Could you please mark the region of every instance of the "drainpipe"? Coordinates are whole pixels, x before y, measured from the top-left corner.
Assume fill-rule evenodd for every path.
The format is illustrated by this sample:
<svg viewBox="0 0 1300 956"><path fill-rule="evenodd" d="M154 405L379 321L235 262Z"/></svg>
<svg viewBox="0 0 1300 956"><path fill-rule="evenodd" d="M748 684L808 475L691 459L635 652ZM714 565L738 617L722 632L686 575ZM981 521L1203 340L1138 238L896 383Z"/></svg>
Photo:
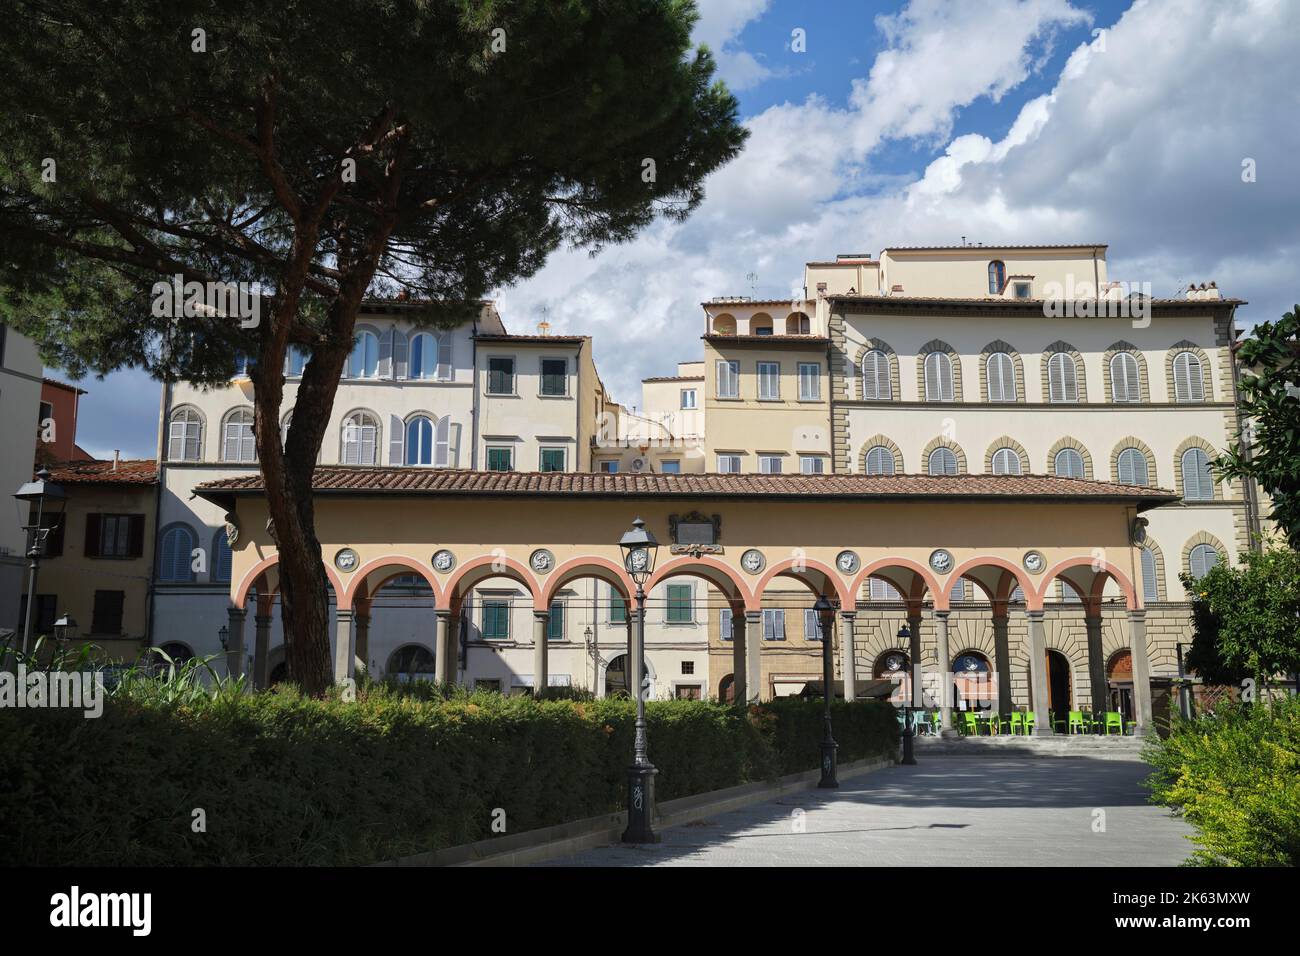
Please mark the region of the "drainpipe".
<svg viewBox="0 0 1300 956"><path fill-rule="evenodd" d="M472 367L472 376L473 392L471 402L472 439L471 458L470 466L472 470L477 470L480 395L477 359L477 342L478 322L477 317L473 321L471 327Z"/></svg>
<svg viewBox="0 0 1300 956"><path fill-rule="evenodd" d="M156 615L155 586L161 512L161 500L164 483L164 453L167 448L168 419L170 407L172 384L170 378L164 380L160 404L159 425L155 451L156 479L154 498L154 534L155 546L150 559L150 566L147 579L146 600L146 626L145 641L147 647L151 642L155 631Z"/></svg>

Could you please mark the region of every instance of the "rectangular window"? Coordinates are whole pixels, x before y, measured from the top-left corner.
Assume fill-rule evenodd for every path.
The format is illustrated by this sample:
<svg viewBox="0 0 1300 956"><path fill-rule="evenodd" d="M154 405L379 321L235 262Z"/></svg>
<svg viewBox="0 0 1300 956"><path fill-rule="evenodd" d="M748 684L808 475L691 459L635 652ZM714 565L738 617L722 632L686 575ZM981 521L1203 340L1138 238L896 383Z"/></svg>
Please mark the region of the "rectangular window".
<svg viewBox="0 0 1300 956"><path fill-rule="evenodd" d="M763 609L762 613L763 627L763 639L767 641L782 641L786 640L784 609Z"/></svg>
<svg viewBox="0 0 1300 956"><path fill-rule="evenodd" d="M124 591L98 590L94 592L92 633L96 635L120 635L122 631Z"/></svg>
<svg viewBox="0 0 1300 956"><path fill-rule="evenodd" d="M740 456L731 454L721 454L717 456L717 472L721 474L736 474L740 473Z"/></svg>
<svg viewBox="0 0 1300 956"><path fill-rule="evenodd" d="M601 473L613 474L618 472L618 461L601 461L599 464L599 469Z"/></svg>
<svg viewBox="0 0 1300 956"><path fill-rule="evenodd" d="M674 690L675 699L682 700L702 700L702 691L700 685L696 684L678 685Z"/></svg>
<svg viewBox="0 0 1300 956"><path fill-rule="evenodd" d="M492 471L506 472L513 471L513 449L509 447L488 447L487 452L487 470Z"/></svg>
<svg viewBox="0 0 1300 956"><path fill-rule="evenodd" d="M763 400L780 400L780 368L779 363L771 362L757 362L758 384L758 399Z"/></svg>
<svg viewBox="0 0 1300 956"><path fill-rule="evenodd" d="M568 368L568 361L564 359L541 359L541 394L545 396L567 396Z"/></svg>
<svg viewBox="0 0 1300 956"><path fill-rule="evenodd" d="M482 608L481 634L484 639L493 640L505 640L509 639L510 623L510 603L506 601L484 601Z"/></svg>
<svg viewBox="0 0 1300 956"><path fill-rule="evenodd" d="M732 399L739 398L739 361L719 360L716 365L717 373L717 398Z"/></svg>
<svg viewBox="0 0 1300 956"><path fill-rule="evenodd" d="M542 448L540 452L540 472L562 472L566 470L566 450L562 448Z"/></svg>
<svg viewBox="0 0 1300 956"><path fill-rule="evenodd" d="M547 641L563 641L565 631L565 607L563 603L556 602L551 604L547 627Z"/></svg>
<svg viewBox="0 0 1300 956"><path fill-rule="evenodd" d="M38 428L43 427L46 422L52 420L53 416L53 408L52 403L44 401L39 402L38 424Z"/></svg>
<svg viewBox="0 0 1300 956"><path fill-rule="evenodd" d="M782 471L782 460L781 456L773 455L759 455L759 472L765 474L780 474Z"/></svg>
<svg viewBox="0 0 1300 956"><path fill-rule="evenodd" d="M821 456L800 456L800 472L803 474L823 474L825 471L825 459Z"/></svg>
<svg viewBox="0 0 1300 956"><path fill-rule="evenodd" d="M609 622L612 624L626 624L628 617L628 602L617 592L612 587L610 590L610 607Z"/></svg>
<svg viewBox="0 0 1300 956"><path fill-rule="evenodd" d="M50 558L61 556L64 550L64 540L65 516L61 514L41 514L40 527L44 533L40 551L41 557ZM29 511L27 521L29 525L34 527L37 523L35 505L31 505ZM27 532L27 542L25 546L27 550L31 549L34 530Z"/></svg>
<svg viewBox="0 0 1300 956"><path fill-rule="evenodd" d="M697 406L697 396L696 389L691 388L680 390L680 407L683 409L695 409Z"/></svg>
<svg viewBox="0 0 1300 956"><path fill-rule="evenodd" d="M719 621L720 640L724 641L732 641L734 638L734 628L732 610L728 607L720 608Z"/></svg>
<svg viewBox="0 0 1300 956"><path fill-rule="evenodd" d="M694 661L681 661L681 673L684 675L694 675Z"/></svg>
<svg viewBox="0 0 1300 956"><path fill-rule="evenodd" d="M816 610L810 609L804 609L803 615L804 621L804 639L807 641L820 641L821 637L820 624Z"/></svg>
<svg viewBox="0 0 1300 956"><path fill-rule="evenodd" d="M488 394L513 395L515 391L515 363L513 358L498 357L488 359Z"/></svg>
<svg viewBox="0 0 1300 956"><path fill-rule="evenodd" d="M477 678L474 685L476 691L485 691L499 693L501 692L501 681L498 679L489 679Z"/></svg>
<svg viewBox="0 0 1300 956"><path fill-rule="evenodd" d="M100 516L100 538L99 557L130 558L130 536L131 516L125 515L104 514Z"/></svg>
<svg viewBox="0 0 1300 956"><path fill-rule="evenodd" d="M799 375L799 399L805 401L815 401L820 399L821 366L816 363L799 363L798 369Z"/></svg>
<svg viewBox="0 0 1300 956"><path fill-rule="evenodd" d="M1014 285L1014 296L1018 299L1026 299L1030 298L1031 292L1031 284L1028 282L1016 282Z"/></svg>
<svg viewBox="0 0 1300 956"><path fill-rule="evenodd" d="M693 623L692 588L688 583L683 585L667 585L666 589L667 595L666 622L671 623Z"/></svg>
<svg viewBox="0 0 1300 956"><path fill-rule="evenodd" d="M57 618L57 594L37 594L35 610L33 615L32 628L33 636L48 635L52 634L54 625ZM19 610L18 627L21 629L25 627L27 608L27 594L23 593L19 597Z"/></svg>
<svg viewBox="0 0 1300 956"><path fill-rule="evenodd" d="M661 473L670 474L679 474L681 470L679 460L664 460L660 462L660 469Z"/></svg>

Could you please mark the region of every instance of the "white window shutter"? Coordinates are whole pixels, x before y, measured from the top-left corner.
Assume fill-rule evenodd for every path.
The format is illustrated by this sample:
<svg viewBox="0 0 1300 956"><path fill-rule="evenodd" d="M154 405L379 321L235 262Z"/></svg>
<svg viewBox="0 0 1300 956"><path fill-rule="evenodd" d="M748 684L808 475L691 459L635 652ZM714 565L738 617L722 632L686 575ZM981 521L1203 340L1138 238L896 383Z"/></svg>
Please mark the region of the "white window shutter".
<svg viewBox="0 0 1300 956"><path fill-rule="evenodd" d="M459 447L461 431L461 423L450 423L449 434L448 467L454 468L459 467Z"/></svg>
<svg viewBox="0 0 1300 956"><path fill-rule="evenodd" d="M360 428L354 421L350 420L343 425L343 465L360 465Z"/></svg>
<svg viewBox="0 0 1300 956"><path fill-rule="evenodd" d="M408 364L408 338L405 332L394 327L392 343L392 378L399 380L403 380L409 377Z"/></svg>
<svg viewBox="0 0 1300 956"><path fill-rule="evenodd" d="M435 430L434 463L435 467L447 467L449 456L450 422L449 416L443 416L437 420Z"/></svg>
<svg viewBox="0 0 1300 956"><path fill-rule="evenodd" d="M379 348L377 376L382 379L392 378L394 336L396 328L391 327L379 338Z"/></svg>
<svg viewBox="0 0 1300 956"><path fill-rule="evenodd" d="M1182 352L1176 356L1174 363L1175 393L1175 400L1181 402L1204 400L1204 386L1200 359L1191 352Z"/></svg>
<svg viewBox="0 0 1300 956"><path fill-rule="evenodd" d="M438 380L446 381L452 379L453 347L453 333L447 330L437 338L437 368L436 375Z"/></svg>
<svg viewBox="0 0 1300 956"><path fill-rule="evenodd" d="M389 465L404 465L404 446L405 428L401 419L395 415L389 415L389 425L390 431L388 461Z"/></svg>
<svg viewBox="0 0 1300 956"><path fill-rule="evenodd" d="M1149 604L1158 601L1158 584L1155 557L1152 549L1144 547L1141 551L1141 568L1144 602Z"/></svg>

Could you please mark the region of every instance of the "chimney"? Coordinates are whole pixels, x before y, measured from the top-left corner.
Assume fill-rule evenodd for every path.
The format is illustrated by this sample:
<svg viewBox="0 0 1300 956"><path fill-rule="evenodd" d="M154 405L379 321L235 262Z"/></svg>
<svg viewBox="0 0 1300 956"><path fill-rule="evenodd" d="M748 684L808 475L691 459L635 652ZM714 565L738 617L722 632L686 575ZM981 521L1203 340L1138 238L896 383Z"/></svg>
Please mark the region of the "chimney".
<svg viewBox="0 0 1300 956"><path fill-rule="evenodd" d="M112 469L114 472L118 471L119 466L120 462L120 450L116 449L114 450L113 465Z"/></svg>

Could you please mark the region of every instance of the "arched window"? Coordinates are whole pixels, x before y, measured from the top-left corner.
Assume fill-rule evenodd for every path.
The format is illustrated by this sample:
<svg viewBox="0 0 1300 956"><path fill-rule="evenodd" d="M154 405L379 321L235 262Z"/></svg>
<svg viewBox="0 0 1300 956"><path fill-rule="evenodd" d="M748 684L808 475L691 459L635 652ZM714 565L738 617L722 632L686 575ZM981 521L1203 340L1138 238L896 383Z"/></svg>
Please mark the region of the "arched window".
<svg viewBox="0 0 1300 956"><path fill-rule="evenodd" d="M1076 373L1076 366L1073 356L1064 352L1055 352L1049 359L1048 365L1049 387L1049 401L1055 403L1073 403L1078 401L1078 391Z"/></svg>
<svg viewBox="0 0 1300 956"><path fill-rule="evenodd" d="M342 438L341 463L347 465L373 465L378 463L378 420L372 415L366 412L354 412L344 420L342 428Z"/></svg>
<svg viewBox="0 0 1300 956"><path fill-rule="evenodd" d="M447 380L451 374L451 334L445 334L439 338L429 333L418 333L412 337L410 347L410 377L414 379L430 379Z"/></svg>
<svg viewBox="0 0 1300 956"><path fill-rule="evenodd" d="M1059 477L1074 478L1085 478L1085 465L1082 455L1074 448L1064 448L1057 453L1054 459L1053 466L1054 474Z"/></svg>
<svg viewBox="0 0 1300 956"><path fill-rule="evenodd" d="M1021 459L1015 449L1003 447L995 451L992 457L991 466L992 473L996 475L1021 475Z"/></svg>
<svg viewBox="0 0 1300 956"><path fill-rule="evenodd" d="M432 465L434 458L434 424L427 416L416 416L406 424L405 465Z"/></svg>
<svg viewBox="0 0 1300 956"><path fill-rule="evenodd" d="M1177 354L1173 361L1173 368L1175 392L1175 402L1199 402L1205 399L1202 365L1199 356L1189 351L1184 351Z"/></svg>
<svg viewBox="0 0 1300 956"><path fill-rule="evenodd" d="M895 459L892 450L884 446L878 445L868 450L865 461L866 475L891 475L895 473Z"/></svg>
<svg viewBox="0 0 1300 956"><path fill-rule="evenodd" d="M354 347L349 357L347 375L351 378L374 378L378 376L379 356L379 338L374 332L362 330L356 334Z"/></svg>
<svg viewBox="0 0 1300 956"><path fill-rule="evenodd" d="M214 536L212 548L212 562L210 572L210 577L212 582L230 583L232 575L233 554L224 528L218 530Z"/></svg>
<svg viewBox="0 0 1300 956"><path fill-rule="evenodd" d="M810 334L810 320L808 316L801 312L796 312L786 317L786 334L793 335L800 334L805 335Z"/></svg>
<svg viewBox="0 0 1300 956"><path fill-rule="evenodd" d="M1203 449L1194 447L1185 451L1181 458L1182 484L1182 492L1184 500L1212 500L1214 496L1214 482L1209 457Z"/></svg>
<svg viewBox="0 0 1300 956"><path fill-rule="evenodd" d="M891 372L889 358L883 350L873 349L864 354L862 365L862 400L886 400L892 398Z"/></svg>
<svg viewBox="0 0 1300 956"><path fill-rule="evenodd" d="M1110 369L1112 401L1118 403L1132 403L1141 401L1141 390L1139 366L1135 357L1130 352L1118 352L1112 356L1109 365Z"/></svg>
<svg viewBox="0 0 1300 956"><path fill-rule="evenodd" d="M946 352L934 351L925 356L924 365L925 394L926 401L952 401L954 397L953 378L953 369L951 357Z"/></svg>
<svg viewBox="0 0 1300 956"><path fill-rule="evenodd" d="M300 347L296 345L290 345L287 350L285 362L285 376L290 377L301 377L303 373L307 359L306 352Z"/></svg>
<svg viewBox="0 0 1300 956"><path fill-rule="evenodd" d="M1148 462L1144 453L1138 449L1130 447L1121 451L1117 458L1116 471L1116 479L1120 484L1137 485L1148 485Z"/></svg>
<svg viewBox="0 0 1300 956"><path fill-rule="evenodd" d="M1150 604L1159 601L1159 593L1156 558L1153 550L1149 547L1141 547L1140 552L1140 561L1144 603Z"/></svg>
<svg viewBox="0 0 1300 956"><path fill-rule="evenodd" d="M893 601L901 599L901 594L893 585L881 578L871 577L868 581L868 591L870 600L877 601Z"/></svg>
<svg viewBox="0 0 1300 956"><path fill-rule="evenodd" d="M192 531L185 525L174 525L163 532L159 556L159 581L171 583L193 582L192 555L195 545L195 539Z"/></svg>
<svg viewBox="0 0 1300 956"><path fill-rule="evenodd" d="M1006 269L1004 263L999 260L994 260L989 263L988 269L989 291L989 295L1001 295L1004 291L1006 279Z"/></svg>
<svg viewBox="0 0 1300 956"><path fill-rule="evenodd" d="M958 471L958 461L956 455L950 448L944 447L935 448L930 454L927 463L927 470L929 475L956 475Z"/></svg>
<svg viewBox="0 0 1300 956"><path fill-rule="evenodd" d="M731 314L724 313L714 318L712 329L714 335L735 335L737 331L737 326L735 318Z"/></svg>
<svg viewBox="0 0 1300 956"><path fill-rule="evenodd" d="M1198 580L1204 576L1219 563L1220 557L1216 549L1208 544L1200 544L1192 548L1189 557L1189 571L1192 578Z"/></svg>
<svg viewBox="0 0 1300 956"><path fill-rule="evenodd" d="M195 408L184 407L174 411L169 421L168 459L174 461L197 461L201 459L203 418Z"/></svg>
<svg viewBox="0 0 1300 956"><path fill-rule="evenodd" d="M1013 358L1005 352L994 352L986 357L987 400L991 402L1015 402L1017 398L1017 385Z"/></svg>
<svg viewBox="0 0 1300 956"><path fill-rule="evenodd" d="M773 334L774 330L772 317L766 313L757 313L750 318L750 334L755 335L769 336Z"/></svg>
<svg viewBox="0 0 1300 956"><path fill-rule="evenodd" d="M989 710L995 705L997 695L992 680L990 663L985 655L976 651L969 651L958 656L952 663L954 690L954 702L959 710Z"/></svg>
<svg viewBox="0 0 1300 956"><path fill-rule="evenodd" d="M256 462L256 451L254 435L254 417L252 412L247 409L238 409L227 416L223 424L222 459L229 462Z"/></svg>
<svg viewBox="0 0 1300 956"><path fill-rule="evenodd" d="M432 680L435 673L435 657L426 647L416 644L410 644L399 648L391 654L387 663L386 674L400 681L408 682L420 680Z"/></svg>

